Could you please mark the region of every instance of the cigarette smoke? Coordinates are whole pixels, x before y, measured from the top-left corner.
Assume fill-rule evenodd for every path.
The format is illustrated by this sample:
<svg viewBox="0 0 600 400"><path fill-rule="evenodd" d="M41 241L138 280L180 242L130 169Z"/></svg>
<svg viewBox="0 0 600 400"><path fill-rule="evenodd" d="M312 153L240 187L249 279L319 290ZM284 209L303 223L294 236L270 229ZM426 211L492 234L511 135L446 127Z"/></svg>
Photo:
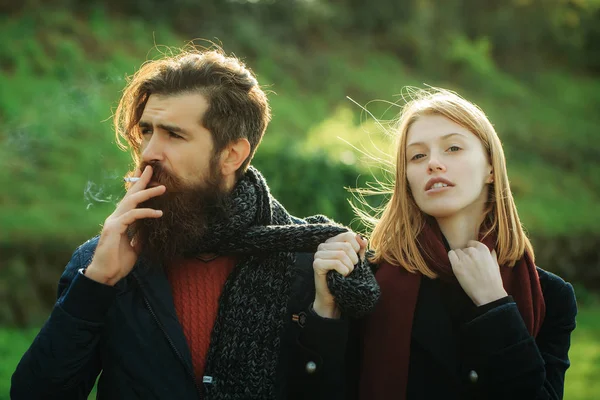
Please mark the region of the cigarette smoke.
<svg viewBox="0 0 600 400"><path fill-rule="evenodd" d="M106 194L106 192L101 185L96 184L92 181L88 181L84 190L84 200L88 203L85 210L89 210L95 201L95 203L112 203L114 196L111 194Z"/></svg>

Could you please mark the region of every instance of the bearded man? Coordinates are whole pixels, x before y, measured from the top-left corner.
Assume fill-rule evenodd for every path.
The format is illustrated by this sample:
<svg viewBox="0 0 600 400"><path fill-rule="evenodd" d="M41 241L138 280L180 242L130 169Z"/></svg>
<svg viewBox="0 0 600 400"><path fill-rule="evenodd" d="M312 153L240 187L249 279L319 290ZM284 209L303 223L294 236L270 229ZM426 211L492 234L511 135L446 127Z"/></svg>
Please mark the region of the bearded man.
<svg viewBox="0 0 600 400"><path fill-rule="evenodd" d="M117 141L124 139L130 147L136 169L128 174L131 182L121 202L105 222L100 234L77 248L58 283L58 300L51 314L12 376L11 399L86 399L98 376L98 399L343 399L345 338L349 318L362 316L372 309L380 293L371 271L359 261L367 244L361 237L321 216L302 219L292 217L270 193L264 178L250 163L270 120L269 104L254 75L242 62L217 50L204 51L190 50L144 64L127 84L115 114ZM320 252L319 263L312 263L320 242Z"/></svg>

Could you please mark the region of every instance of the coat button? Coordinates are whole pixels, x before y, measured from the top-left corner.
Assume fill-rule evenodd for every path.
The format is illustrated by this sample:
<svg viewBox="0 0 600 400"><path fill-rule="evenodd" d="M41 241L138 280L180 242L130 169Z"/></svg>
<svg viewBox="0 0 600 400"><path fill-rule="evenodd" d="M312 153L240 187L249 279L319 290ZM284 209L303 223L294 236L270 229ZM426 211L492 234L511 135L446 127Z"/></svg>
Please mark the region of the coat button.
<svg viewBox="0 0 600 400"><path fill-rule="evenodd" d="M478 380L478 375L476 371L475 370L471 370L469 373L469 379L472 383L476 383Z"/></svg>
<svg viewBox="0 0 600 400"><path fill-rule="evenodd" d="M316 363L312 361L309 361L306 365L306 371L308 374L312 374L316 371L317 367Z"/></svg>

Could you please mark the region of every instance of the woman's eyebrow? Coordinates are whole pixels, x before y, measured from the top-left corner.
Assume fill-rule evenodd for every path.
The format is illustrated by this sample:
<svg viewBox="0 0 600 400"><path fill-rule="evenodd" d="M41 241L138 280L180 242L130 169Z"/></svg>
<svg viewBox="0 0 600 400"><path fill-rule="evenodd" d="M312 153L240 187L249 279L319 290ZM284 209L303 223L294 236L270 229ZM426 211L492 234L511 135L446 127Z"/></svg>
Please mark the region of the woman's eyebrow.
<svg viewBox="0 0 600 400"><path fill-rule="evenodd" d="M440 136L440 140L445 140L451 137L456 136L466 137L465 135L457 132L453 132L455 133L450 133L442 136L441 138ZM413 146L422 145L425 143L421 142L414 142L407 145L407 148Z"/></svg>

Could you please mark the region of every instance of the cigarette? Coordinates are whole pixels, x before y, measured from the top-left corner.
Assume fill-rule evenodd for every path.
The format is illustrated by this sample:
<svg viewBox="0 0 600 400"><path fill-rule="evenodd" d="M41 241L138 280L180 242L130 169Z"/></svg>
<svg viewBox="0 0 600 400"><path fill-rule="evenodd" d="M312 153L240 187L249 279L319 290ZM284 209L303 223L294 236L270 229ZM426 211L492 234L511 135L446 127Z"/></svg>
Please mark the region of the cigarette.
<svg viewBox="0 0 600 400"><path fill-rule="evenodd" d="M123 178L125 182L128 182L133 183L138 181L141 179L138 177L127 177Z"/></svg>

